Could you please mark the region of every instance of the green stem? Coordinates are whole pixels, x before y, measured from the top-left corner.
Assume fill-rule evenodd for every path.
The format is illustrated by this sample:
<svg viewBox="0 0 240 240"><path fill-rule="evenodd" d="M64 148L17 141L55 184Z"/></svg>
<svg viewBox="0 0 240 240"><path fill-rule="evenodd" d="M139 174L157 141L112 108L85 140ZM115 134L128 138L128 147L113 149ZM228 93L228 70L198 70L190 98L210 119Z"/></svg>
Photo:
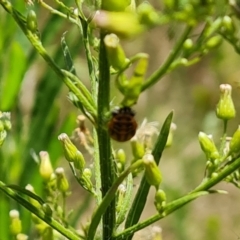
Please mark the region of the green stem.
<svg viewBox="0 0 240 240"><path fill-rule="evenodd" d="M161 67L150 76L143 85L142 87L142 91L143 91L155 84L158 80L159 81L168 70L174 60L180 52L182 49L184 41L185 41L192 29L192 27L188 25L180 38L171 51L168 57Z"/></svg>
<svg viewBox="0 0 240 240"><path fill-rule="evenodd" d="M63 13L55 9L43 1L41 0L39 2L41 6L48 10L53 14L55 14L63 18L67 19L71 22L78 25L78 21L75 19L66 14ZM70 12L70 11L68 8L67 10ZM65 8L66 8L65 4L64 7Z"/></svg>
<svg viewBox="0 0 240 240"><path fill-rule="evenodd" d="M93 240L99 223L101 219L101 217L104 213L111 202L115 197L115 194L119 186L128 175L128 174L132 172L136 169L142 166L142 160L139 160L137 161L126 169L115 181L103 199L100 205L97 209L92 218L91 223L89 227L88 236L87 240Z"/></svg>
<svg viewBox="0 0 240 240"><path fill-rule="evenodd" d="M224 156L224 149L226 145L227 131L227 126L228 122L227 120L223 120L223 125L224 123L223 128L223 135L221 139L220 150L220 155L223 156Z"/></svg>
<svg viewBox="0 0 240 240"><path fill-rule="evenodd" d="M100 160L101 180L102 187L101 188L102 192L102 196L104 197L112 185L114 181L114 172L113 159L111 153L111 149L110 138L106 128L106 122L105 115L109 112L110 86L110 70L107 57L104 41L105 34L101 31L100 42L99 65L99 75L98 98L98 124L97 131L98 135L99 153ZM111 240L115 223L115 201L113 200L108 207L103 217L103 235L102 239L106 239Z"/></svg>
<svg viewBox="0 0 240 240"><path fill-rule="evenodd" d="M192 193L204 190L208 190L209 189L218 183L223 180L229 175L235 171L240 167L240 158L237 159L223 169L216 177L208 179L205 183L205 181L203 182L191 192L194 192Z"/></svg>
<svg viewBox="0 0 240 240"><path fill-rule="evenodd" d="M54 61L48 54L46 50L43 46L41 41L37 35L29 30L26 26L26 18L20 13L14 9L9 1L5 0L0 0L0 3L9 14L11 14L14 19L20 27L26 36L37 51L54 71L68 87L77 97L78 99L83 105L90 114L91 116L86 115L94 124L94 120L96 117L96 108L94 104L93 100L88 90L87 89L81 82L78 78L69 72L64 70L61 70ZM78 84L77 86L73 83L75 82Z"/></svg>
<svg viewBox="0 0 240 240"><path fill-rule="evenodd" d="M54 219L52 216L50 216L42 210L37 208L31 204L19 195L14 191L9 188L2 182L0 182L0 190L1 190L7 195L14 200L19 203L24 207L41 219L53 228L63 235L68 239L73 240L80 240L81 238L70 230L66 228L61 224L55 220Z"/></svg>
<svg viewBox="0 0 240 240"><path fill-rule="evenodd" d="M235 171L240 168L240 158L238 158L231 164L226 167L223 171L218 174L218 176L207 180L203 182L191 192L185 196L176 200L172 201L172 202L167 204L163 213L161 214L157 214L145 220L126 229L122 232L119 234L115 236L114 240L118 240L127 239L127 237L133 235L133 233L138 231L150 225L168 215L183 206L190 201L194 200L195 198L199 196L206 195L206 194L209 189L217 184L223 180L229 175Z"/></svg>
<svg viewBox="0 0 240 240"><path fill-rule="evenodd" d="M147 219L146 220L126 229L122 232L119 234L115 236L114 240L120 240L125 239L129 236L133 235L134 232L138 231L147 227L153 223L165 217L176 210L183 206L189 202L201 196L203 196L209 194L209 192L207 191L200 191L202 192L194 193L193 193L173 201L167 204L165 208L164 207L164 212L156 214L153 216Z"/></svg>

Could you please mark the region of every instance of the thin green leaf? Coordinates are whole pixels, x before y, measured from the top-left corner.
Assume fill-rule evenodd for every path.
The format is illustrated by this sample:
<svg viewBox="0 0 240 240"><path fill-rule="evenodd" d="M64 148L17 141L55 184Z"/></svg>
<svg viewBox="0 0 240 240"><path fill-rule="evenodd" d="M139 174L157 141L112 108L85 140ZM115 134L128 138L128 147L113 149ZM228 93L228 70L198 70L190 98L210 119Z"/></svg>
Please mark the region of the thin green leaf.
<svg viewBox="0 0 240 240"><path fill-rule="evenodd" d="M125 227L127 228L137 223L139 220L145 205L150 187L150 186L147 182L145 176L143 176L140 186L134 200L131 208L128 214L127 221L126 219ZM167 117L163 125L152 153L157 164L159 164L159 163L161 156L166 144L170 128L173 116L173 112L170 112L170 113ZM132 234L125 239L128 240L132 239Z"/></svg>

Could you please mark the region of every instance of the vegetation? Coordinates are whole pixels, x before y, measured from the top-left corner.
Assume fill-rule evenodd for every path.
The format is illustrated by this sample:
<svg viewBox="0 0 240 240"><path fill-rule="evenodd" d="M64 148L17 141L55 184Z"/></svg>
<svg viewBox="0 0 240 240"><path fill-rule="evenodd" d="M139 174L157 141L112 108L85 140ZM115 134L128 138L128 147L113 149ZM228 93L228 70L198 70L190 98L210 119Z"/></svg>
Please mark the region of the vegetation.
<svg viewBox="0 0 240 240"><path fill-rule="evenodd" d="M1 239L86 239L129 240L133 238L135 233L166 217L172 213L176 216L177 224L181 225L181 208L199 197L212 194L218 195L228 193L215 185L225 182L232 183L238 190L240 177L240 130L232 119L236 118L238 105L234 104L231 85L220 80L220 97L218 101L214 97L216 109L210 104L204 108L216 112L216 116L207 121L207 133L200 131L198 137L203 161L198 161L200 167L193 173L193 169L187 168L189 187L180 191L168 187L167 179L173 173L171 168L165 172L159 164L160 160L169 158L166 152L171 147L177 166L182 151L181 140L174 146L176 126L173 121L174 112L170 106L162 110L163 124L159 130L156 122L149 122L145 119L136 130L138 111L132 110L139 106L145 93L151 93L153 86L158 90L167 81L171 81L166 76L176 76L196 65L215 54L219 57L226 47L227 42L235 51L237 57L240 52L240 44L238 23L240 16L240 3L236 1L185 0L179 1L169 0L152 2L128 0L120 1L115 0L62 2L57 0L51 3L29 1L25 2L0 0L1 7L0 67L0 207ZM157 48L151 54L138 51L138 44L132 51L132 55L124 49L133 41L151 35L157 29L163 29L172 45L168 55L162 64L155 63ZM153 194L150 204L156 209L153 215L141 219L148 198ZM152 109L148 108L144 114L149 119L154 110L160 111L163 104L154 100L156 104ZM162 239L161 231L158 227L148 235L149 239ZM203 239L218 239L217 234L207 229ZM194 174L200 170L203 177L199 184L195 185ZM175 106L176 110L181 107L187 112L183 97ZM178 239L187 239L182 230L178 230ZM187 132L184 136L190 145L193 138ZM211 123L215 123L217 118L222 122L215 130ZM90 206L90 198L94 200L94 211ZM219 137L219 141L213 141L213 135ZM182 80L181 85L187 89L187 84ZM200 91L200 100L206 100ZM86 210L89 219L84 222ZM76 109L82 112L77 118ZM231 62L229 54L224 57ZM221 72L220 68L213 66L215 70ZM162 44L158 35L157 43ZM170 93L165 93L165 100ZM60 160L64 154L65 161Z"/></svg>

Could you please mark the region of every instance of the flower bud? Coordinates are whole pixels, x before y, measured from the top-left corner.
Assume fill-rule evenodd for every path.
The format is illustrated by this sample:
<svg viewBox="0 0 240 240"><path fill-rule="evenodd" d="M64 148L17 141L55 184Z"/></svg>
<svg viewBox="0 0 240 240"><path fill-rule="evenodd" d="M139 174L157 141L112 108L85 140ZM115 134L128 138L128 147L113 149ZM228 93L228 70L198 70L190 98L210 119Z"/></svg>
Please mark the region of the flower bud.
<svg viewBox="0 0 240 240"><path fill-rule="evenodd" d="M103 10L112 11L116 12L123 11L131 4L131 0L102 0L102 8Z"/></svg>
<svg viewBox="0 0 240 240"><path fill-rule="evenodd" d="M118 149L120 150L117 150L116 154L116 158L117 162L122 163L120 164L125 165L126 161L126 155L124 150L122 149Z"/></svg>
<svg viewBox="0 0 240 240"><path fill-rule="evenodd" d="M27 15L26 21L27 27L31 32L36 33L38 29L37 20L36 13L32 10L30 10Z"/></svg>
<svg viewBox="0 0 240 240"><path fill-rule="evenodd" d="M112 33L105 36L104 41L106 47L109 63L115 70L119 70L123 68L123 67L129 60L126 59L125 54L120 44L119 43L119 39L116 35Z"/></svg>
<svg viewBox="0 0 240 240"><path fill-rule="evenodd" d="M219 158L220 156L218 151L216 147L212 138L212 135L208 135L203 132L199 132L199 133L198 137L201 148L205 154L207 159L214 160Z"/></svg>
<svg viewBox="0 0 240 240"><path fill-rule="evenodd" d="M140 23L149 27L151 27L155 25L159 22L159 13L157 13L153 7L147 2L143 2L138 6L137 11Z"/></svg>
<svg viewBox="0 0 240 240"><path fill-rule="evenodd" d="M141 159L144 156L145 152L144 145L135 137L133 137L130 142L131 144L132 153L134 157L135 160Z"/></svg>
<svg viewBox="0 0 240 240"><path fill-rule="evenodd" d="M21 220L19 218L19 212L16 210L11 210L9 214L11 219L10 222L11 222L10 224L10 228L11 234L15 236L16 235L22 231L22 227Z"/></svg>
<svg viewBox="0 0 240 240"><path fill-rule="evenodd" d="M216 159L212 161L207 161L206 164L206 169L207 175L205 176L210 177L216 176L213 174L215 174L217 169L218 169L220 161L217 159Z"/></svg>
<svg viewBox="0 0 240 240"><path fill-rule="evenodd" d="M94 17L92 22L98 27L109 32L117 34L120 37L129 38L139 34L145 30L145 26L139 23L138 17L137 14L130 12L109 12L101 10L102 11L97 11Z"/></svg>
<svg viewBox="0 0 240 240"><path fill-rule="evenodd" d="M209 39L206 43L206 47L209 49L212 49L217 47L222 43L222 39L221 37L217 35L218 36L214 36Z"/></svg>
<svg viewBox="0 0 240 240"><path fill-rule="evenodd" d="M240 126L239 124L238 128L233 135L233 136L230 142L229 149L229 154L228 152L229 156L231 154L236 154L240 153Z"/></svg>
<svg viewBox="0 0 240 240"><path fill-rule="evenodd" d="M188 38L189 39L186 39L183 45L184 49L189 50L193 48L193 43L192 39Z"/></svg>
<svg viewBox="0 0 240 240"><path fill-rule="evenodd" d="M218 173L214 172L211 174L211 178L214 178L218 176Z"/></svg>
<svg viewBox="0 0 240 240"><path fill-rule="evenodd" d="M50 179L53 172L53 170L49 156L48 152L44 151L42 151L39 153L40 157L40 163L39 170L40 174L43 179L43 180L48 181Z"/></svg>
<svg viewBox="0 0 240 240"><path fill-rule="evenodd" d="M136 103L141 92L142 85L144 78L144 76L147 70L148 64L148 60L149 56L146 54L139 59L139 60L136 67L135 67L133 76L131 78L128 82L124 87L124 98L121 104L124 106L131 106Z"/></svg>
<svg viewBox="0 0 240 240"><path fill-rule="evenodd" d="M94 190L93 185L91 180L92 172L90 168L85 168L80 179L79 178L82 187L88 191L92 193L94 193Z"/></svg>
<svg viewBox="0 0 240 240"><path fill-rule="evenodd" d="M158 212L160 212L164 209L162 208L165 207L166 203L166 196L165 192L161 189L159 189L156 191L154 203L156 208Z"/></svg>
<svg viewBox="0 0 240 240"><path fill-rule="evenodd" d="M63 144L65 158L70 162L73 162L75 168L81 171L83 170L85 164L85 160L82 154L71 141L67 135L68 134L62 133L58 138Z"/></svg>
<svg viewBox="0 0 240 240"><path fill-rule="evenodd" d="M64 172L64 169L59 167L59 169L58 167L55 171L57 178L57 186L59 190L60 191L64 193L66 193L67 192L69 188L69 184Z"/></svg>
<svg viewBox="0 0 240 240"><path fill-rule="evenodd" d="M231 18L231 17L228 16L224 16L222 21L222 25L224 29L223 28L224 32L230 33L228 34L232 34L234 33L236 28L235 27Z"/></svg>
<svg viewBox="0 0 240 240"><path fill-rule="evenodd" d="M145 169L145 175L148 183L151 185L156 186L154 187L158 188L162 180L162 176L160 171L156 163L152 154L146 154L145 156L144 154L143 161Z"/></svg>
<svg viewBox="0 0 240 240"><path fill-rule="evenodd" d="M232 88L229 84L221 84L220 87L220 99L217 105L216 112L217 117L224 120L229 120L235 117L236 113L233 101L232 100L231 94Z"/></svg>

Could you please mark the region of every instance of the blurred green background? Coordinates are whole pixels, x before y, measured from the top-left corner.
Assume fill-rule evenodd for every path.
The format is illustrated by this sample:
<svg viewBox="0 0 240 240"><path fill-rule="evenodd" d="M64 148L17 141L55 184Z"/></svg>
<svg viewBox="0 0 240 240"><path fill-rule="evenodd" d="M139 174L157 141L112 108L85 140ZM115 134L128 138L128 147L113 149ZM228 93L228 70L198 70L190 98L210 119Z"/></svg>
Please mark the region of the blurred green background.
<svg viewBox="0 0 240 240"><path fill-rule="evenodd" d="M11 111L13 127L0 151L0 180L6 183L14 183L23 187L30 182L41 196L42 184L38 171L38 167L33 158L39 151L44 150L49 152L54 167L65 165L72 188L73 193L68 202L69 208L84 209L89 195L79 188L70 172L66 163L62 158L62 150L57 138L59 134L65 132L70 136L76 127L76 116L81 113L72 106L67 97L67 89L43 60L34 50L14 21L4 10L0 7L0 29L2 29L0 37L0 111ZM159 128L169 112L173 109L175 113L174 120L177 126L172 147L165 151L160 164L163 176L162 188L166 191L168 199L172 200L183 195L199 184L204 174L205 162L205 157L201 151L197 137L200 130L213 135L215 142L219 143L223 127L222 122L215 117L215 107L219 97L219 84L228 82L233 88L233 97L237 111L237 117L229 122L229 137L236 130L239 123L240 105L239 97L240 93L240 57L228 43L224 42L220 47L209 54L199 63L188 68L179 68L172 73L167 75L153 87L142 94L137 104L134 108L137 113L136 117L139 124L146 118L150 121L159 121ZM240 190L229 184L223 183L216 187L229 191L229 195L214 195L199 199L155 224L163 229L163 240L227 240L240 238ZM36 10L43 44L60 67L64 68L64 60L60 45L60 39L63 33L67 30L66 41L73 56L77 73L87 86L89 86L88 72L81 37L76 28L57 16L51 15L36 4ZM149 74L159 67L167 57L181 31L181 26L174 25L159 27L148 32L136 39L122 42L128 57L140 52L145 52L150 55ZM14 208L21 210L21 217L25 219L23 228L26 234L30 232L29 214L18 205L6 197L0 191L0 223L1 229L0 240L10 239L8 228L9 224L9 211ZM141 218L143 219L156 213L153 203L154 194L152 190L148 200L148 204ZM152 231L152 226L136 234L135 239L147 239ZM15 1L14 5L21 12L26 14L29 8L24 2ZM121 99L113 83L112 88L113 105L118 105ZM114 143L115 148L123 148L129 151L129 143L120 144ZM91 215L92 207L87 211L81 219L88 219ZM92 159L88 156L88 163L92 164ZM132 159L129 153L128 161Z"/></svg>

